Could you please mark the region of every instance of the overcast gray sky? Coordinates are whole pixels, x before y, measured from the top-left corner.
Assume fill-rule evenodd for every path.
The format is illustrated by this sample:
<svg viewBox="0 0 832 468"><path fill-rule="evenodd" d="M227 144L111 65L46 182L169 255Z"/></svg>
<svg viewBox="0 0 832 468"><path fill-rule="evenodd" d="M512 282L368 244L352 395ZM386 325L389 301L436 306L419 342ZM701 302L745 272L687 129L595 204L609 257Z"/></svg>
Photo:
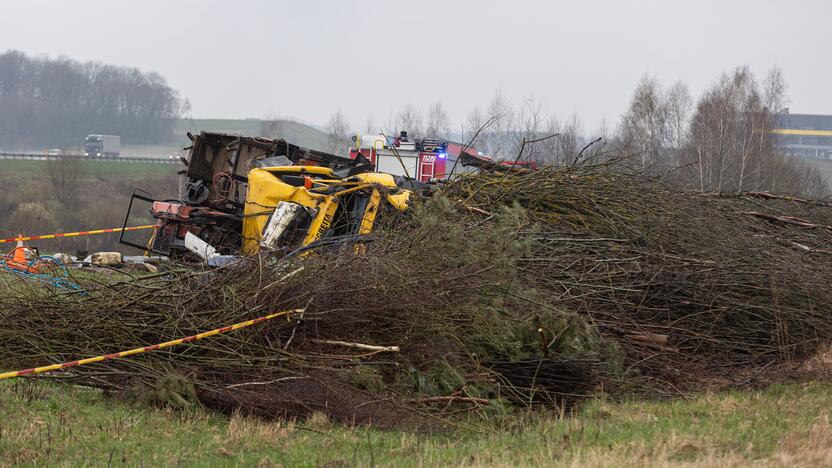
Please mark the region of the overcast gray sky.
<svg viewBox="0 0 832 468"><path fill-rule="evenodd" d="M433 1L309 1L88 0L84 1L2 0L0 6L0 48L130 66L160 73L191 102L193 117L218 118L263 117L270 114L321 124L339 107L356 127L362 127L370 114L379 124L408 102L423 108L440 99L457 125L477 102L485 106L498 89L516 103L532 95L548 112L564 118L576 113L590 129L602 122L617 123L639 78L646 72L666 83L683 79L696 96L723 71L745 63L761 78L772 65L780 65L788 82L792 112L832 113L830 46L832 42L832 0L733 0Z"/></svg>

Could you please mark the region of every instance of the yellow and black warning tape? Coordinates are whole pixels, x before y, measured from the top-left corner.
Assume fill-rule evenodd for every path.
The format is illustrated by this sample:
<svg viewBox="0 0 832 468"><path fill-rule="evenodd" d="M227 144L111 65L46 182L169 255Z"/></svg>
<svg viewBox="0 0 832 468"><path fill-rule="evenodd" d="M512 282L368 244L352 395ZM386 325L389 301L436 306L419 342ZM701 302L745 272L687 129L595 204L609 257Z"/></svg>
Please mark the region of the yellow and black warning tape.
<svg viewBox="0 0 832 468"><path fill-rule="evenodd" d="M192 342L220 334L237 330L254 325L276 318L284 316L289 320L293 314L301 314L304 309L292 309L271 314L250 320L204 332L194 335L149 346L142 347L120 352L104 355L68 362L10 372L0 373L0 380L17 377L54 371L62 369L110 360L129 356Z"/></svg>

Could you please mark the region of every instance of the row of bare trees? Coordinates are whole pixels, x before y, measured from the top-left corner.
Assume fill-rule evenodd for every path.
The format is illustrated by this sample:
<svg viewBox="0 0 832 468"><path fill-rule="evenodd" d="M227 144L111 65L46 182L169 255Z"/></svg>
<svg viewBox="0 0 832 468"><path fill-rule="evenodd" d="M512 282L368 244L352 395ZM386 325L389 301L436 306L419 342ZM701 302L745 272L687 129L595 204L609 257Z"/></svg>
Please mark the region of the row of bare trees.
<svg viewBox="0 0 832 468"><path fill-rule="evenodd" d="M428 105L424 111L412 104L407 104L394 115L389 120L380 131L391 134L401 130L407 131L409 136L415 138L449 138L451 130L449 118L440 100ZM369 121L366 131L372 131L372 125Z"/></svg>
<svg viewBox="0 0 832 468"><path fill-rule="evenodd" d="M501 92L497 92L487 108L474 107L463 124L455 130L441 101L436 101L423 109L409 103L391 115L386 122L378 126L372 117L368 118L362 132L369 134L383 133L391 138L403 130L412 138L445 138L467 142L476 135L475 147L480 151L498 158L508 158L517 154L524 142L538 139L547 135L557 134L559 138L542 140L540 144L527 146L524 151L523 159L546 163L566 164L571 162L585 142L582 133L582 124L576 116L563 120L545 115L540 103L530 98L516 109ZM352 135L350 124L342 111L338 110L332 115L327 123L328 150L341 153L349 143Z"/></svg>
<svg viewBox="0 0 832 468"><path fill-rule="evenodd" d="M780 68L773 68L763 80L758 80L748 67L739 67L723 74L695 101L684 82L679 82L666 86L650 76L643 77L634 91L628 108L617 127L610 129L604 124L588 133L576 115L562 120L545 112L541 103L531 97L516 106L498 90L486 107L475 106L457 132L453 131L446 111L439 100L422 109L409 103L392 115L384 126L376 127L370 117L364 128L365 134L383 132L390 137L405 129L413 138L434 137L455 139L466 143L476 135L473 145L480 151L498 159L515 159L522 152L521 158L543 164L563 165L574 164L577 159L599 158L612 155L645 172L666 175L683 188L704 191L770 191L820 197L826 195L828 188L815 166L804 160L786 157L779 149L771 132L780 113L787 103L786 84ZM350 142L351 127L343 112L338 110L327 123L328 150L344 154Z"/></svg>
<svg viewBox="0 0 832 468"><path fill-rule="evenodd" d="M655 78L644 77L636 87L628 111L622 118L618 134L619 148L632 153L637 153L642 167L670 166L675 168L679 156L678 152L686 143L692 101L686 85L682 82L677 82L666 91Z"/></svg>
<svg viewBox="0 0 832 468"><path fill-rule="evenodd" d="M763 80L758 80L747 66L722 73L695 102L684 82L678 82L666 87L654 78L645 75L634 90L630 105L617 127L611 130L604 124L592 132L586 132L577 116L562 120L546 113L540 103L529 97L516 107L498 91L486 108L474 107L464 124L469 138L479 131L474 145L481 151L499 159L514 159L522 151L522 159L544 164L566 165L575 163L576 159L608 156L625 157L626 163L647 172L666 175L683 188L702 191L768 191L818 197L827 196L828 185L812 162L785 156L778 146L772 131L787 103L786 84L781 70L775 66ZM403 123L416 121L412 106L399 114L396 123L400 129ZM467 142L465 131L457 137Z"/></svg>
<svg viewBox="0 0 832 468"><path fill-rule="evenodd" d="M680 82L665 88L654 78L644 77L634 92L629 109L623 118L615 142L621 153L628 154L645 170L668 172L673 171L674 178L686 188L704 191L768 191L799 194L818 197L827 194L827 186L817 169L805 160L786 157L778 147L772 132L787 101L785 80L780 68L773 68L763 80L758 80L748 67L739 67L721 75L703 94L694 105L686 86Z"/></svg>
<svg viewBox="0 0 832 468"><path fill-rule="evenodd" d="M135 68L119 67L93 62L82 63L66 58L31 57L14 50L0 53L0 141L6 150L38 148L45 146L64 146L81 145L86 134L97 133L120 135L125 143L164 143L170 140L175 119L188 111L188 103L156 73L145 73Z"/></svg>
<svg viewBox="0 0 832 468"><path fill-rule="evenodd" d="M499 159L512 159L519 155L522 149L522 159L539 163L561 165L572 164L586 142L583 133L583 125L576 115L564 120L545 113L541 104L532 97L525 100L516 108L498 91L494 96L485 111L476 105L469 114L463 127L468 129L468 135L462 134L462 138L466 141L476 135L474 143L478 150ZM535 144L523 144L536 140Z"/></svg>
<svg viewBox="0 0 832 468"><path fill-rule="evenodd" d="M414 105L408 104L390 118L385 125L377 127L372 117L368 118L362 131L367 134L376 134L380 132L392 138L402 130L407 131L410 138L422 138L426 137L439 138L450 138L450 120L441 102L437 101L427 107L425 112ZM327 121L325 128L327 138L325 150L337 154L347 154L354 133L348 119L342 110L338 109Z"/></svg>

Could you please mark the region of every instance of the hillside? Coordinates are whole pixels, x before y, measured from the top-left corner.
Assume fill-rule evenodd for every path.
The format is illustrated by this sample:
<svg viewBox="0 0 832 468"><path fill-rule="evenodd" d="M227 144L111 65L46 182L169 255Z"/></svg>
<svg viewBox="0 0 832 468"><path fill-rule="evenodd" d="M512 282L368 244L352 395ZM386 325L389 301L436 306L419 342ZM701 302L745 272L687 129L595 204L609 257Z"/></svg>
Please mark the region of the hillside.
<svg viewBox="0 0 832 468"><path fill-rule="evenodd" d="M209 131L244 135L249 136L262 136L263 121L258 119L177 119L174 125L174 138L169 143L158 145L123 145L122 151L124 155L137 156L164 156L181 153L183 147L188 146L187 131L195 134L201 131ZM301 146L322 150L326 150L327 138L325 133L307 124L286 120L279 120L277 124L279 128L279 135L269 135L273 137L278 136Z"/></svg>

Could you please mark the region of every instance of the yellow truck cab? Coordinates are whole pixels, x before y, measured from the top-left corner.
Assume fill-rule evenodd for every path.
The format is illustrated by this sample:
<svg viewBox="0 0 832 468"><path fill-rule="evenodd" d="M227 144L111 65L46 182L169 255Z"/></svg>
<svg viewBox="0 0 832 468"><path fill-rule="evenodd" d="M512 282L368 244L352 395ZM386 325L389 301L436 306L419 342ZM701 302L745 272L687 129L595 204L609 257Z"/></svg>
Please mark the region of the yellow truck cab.
<svg viewBox="0 0 832 468"><path fill-rule="evenodd" d="M255 254L260 251L261 247L271 249L303 247L317 241L366 234L372 231L381 202L388 203L397 210L405 210L411 193L398 187L392 175L381 173L360 173L340 180L331 168L315 166L278 166L252 169L248 174L248 190L244 209L242 253L248 255Z"/></svg>

